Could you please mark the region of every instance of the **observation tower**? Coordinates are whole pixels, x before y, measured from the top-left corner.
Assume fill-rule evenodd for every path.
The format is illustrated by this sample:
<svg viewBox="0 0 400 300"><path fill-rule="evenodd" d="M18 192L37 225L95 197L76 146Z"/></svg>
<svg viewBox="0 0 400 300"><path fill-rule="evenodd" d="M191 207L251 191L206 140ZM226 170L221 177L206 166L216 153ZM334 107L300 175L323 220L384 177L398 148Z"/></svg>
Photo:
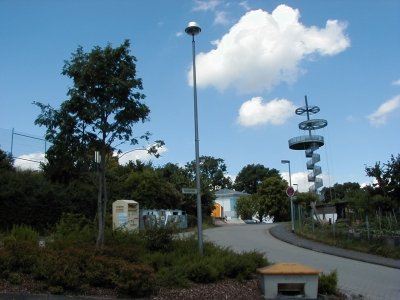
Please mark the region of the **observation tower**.
<svg viewBox="0 0 400 300"><path fill-rule="evenodd" d="M323 119L310 119L310 115L317 114L320 110L319 106L308 105L307 96L305 96L305 106L297 108L294 112L298 115L306 115L307 119L298 125L299 129L306 131L308 131L308 135L302 135L289 139L288 143L291 150L304 150L306 158L311 158L306 162L307 169L311 171L308 175L308 182L314 183L309 188L310 193L311 192L317 193L319 188L323 187L323 179L316 177L322 173L320 166L316 165L320 160L320 154L314 152L324 145L324 140L323 136L314 134L315 130L323 128L327 126L327 121Z"/></svg>

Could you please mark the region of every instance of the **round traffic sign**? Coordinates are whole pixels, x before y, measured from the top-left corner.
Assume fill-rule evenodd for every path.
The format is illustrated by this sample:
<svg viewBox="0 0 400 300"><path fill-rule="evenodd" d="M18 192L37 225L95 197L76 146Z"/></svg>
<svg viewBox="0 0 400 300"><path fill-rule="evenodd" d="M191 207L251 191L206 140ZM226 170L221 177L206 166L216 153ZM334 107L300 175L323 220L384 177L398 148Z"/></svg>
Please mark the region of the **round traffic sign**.
<svg viewBox="0 0 400 300"><path fill-rule="evenodd" d="M295 191L293 187L291 186L289 186L286 191L286 194L290 197L294 196Z"/></svg>

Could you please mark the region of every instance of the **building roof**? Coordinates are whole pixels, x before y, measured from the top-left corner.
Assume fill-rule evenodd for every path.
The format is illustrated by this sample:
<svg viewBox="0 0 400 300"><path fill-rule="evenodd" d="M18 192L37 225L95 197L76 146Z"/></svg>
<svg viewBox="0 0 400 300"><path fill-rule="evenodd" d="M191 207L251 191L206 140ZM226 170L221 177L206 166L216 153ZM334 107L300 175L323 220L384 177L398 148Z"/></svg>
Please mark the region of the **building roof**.
<svg viewBox="0 0 400 300"><path fill-rule="evenodd" d="M297 263L278 263L271 266L269 266L262 268L257 269L257 273L264 275L317 275L321 272L317 269L316 269Z"/></svg>
<svg viewBox="0 0 400 300"><path fill-rule="evenodd" d="M248 193L236 191L231 189L221 189L217 191L216 190L215 194L217 198L220 197L234 196L238 197L246 195L250 195Z"/></svg>

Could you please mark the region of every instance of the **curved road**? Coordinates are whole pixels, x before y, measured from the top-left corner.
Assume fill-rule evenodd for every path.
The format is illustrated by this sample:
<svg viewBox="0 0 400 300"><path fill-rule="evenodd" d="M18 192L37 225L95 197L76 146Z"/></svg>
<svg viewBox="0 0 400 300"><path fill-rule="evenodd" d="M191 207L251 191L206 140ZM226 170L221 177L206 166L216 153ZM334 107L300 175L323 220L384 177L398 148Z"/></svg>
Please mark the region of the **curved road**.
<svg viewBox="0 0 400 300"><path fill-rule="evenodd" d="M326 274L336 269L338 274L339 287L344 293L355 295L362 295L364 299L383 300L387 299L394 300L400 299L400 270L393 268L362 262L313 251L298 247L279 240L273 237L269 232L269 228L275 226L275 224L246 224L242 225L227 225L205 230L204 233L204 238L224 247L228 247L237 252L256 250L265 253L269 262L295 262L319 269Z"/></svg>

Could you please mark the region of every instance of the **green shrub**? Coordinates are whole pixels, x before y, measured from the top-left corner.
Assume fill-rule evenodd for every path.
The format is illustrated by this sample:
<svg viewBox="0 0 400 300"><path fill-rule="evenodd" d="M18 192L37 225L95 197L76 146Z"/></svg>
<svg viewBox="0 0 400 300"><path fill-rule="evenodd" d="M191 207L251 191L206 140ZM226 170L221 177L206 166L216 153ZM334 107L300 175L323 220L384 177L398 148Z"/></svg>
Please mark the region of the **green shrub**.
<svg viewBox="0 0 400 300"><path fill-rule="evenodd" d="M51 294L60 295L64 293L64 291L63 287L59 286L51 286L47 288L49 289L48 290Z"/></svg>
<svg viewBox="0 0 400 300"><path fill-rule="evenodd" d="M147 228L143 233L143 237L145 241L146 248L151 251L155 251L168 252L172 250L173 242L173 235L174 231L173 227L167 226L165 227L159 227Z"/></svg>
<svg viewBox="0 0 400 300"><path fill-rule="evenodd" d="M61 287L65 290L70 290L72 291L79 290L79 288L84 282L81 268L85 265L84 261L88 258L83 254L85 250L79 249L69 248L62 251L56 251L52 250L43 252L38 261L33 273L35 278L43 280L52 287Z"/></svg>
<svg viewBox="0 0 400 300"><path fill-rule="evenodd" d="M5 245L5 250L8 254L8 258L7 265L9 272L16 272L31 273L33 269L37 262L39 251L37 244L30 241L21 241L19 242L15 240L9 239Z"/></svg>
<svg viewBox="0 0 400 300"><path fill-rule="evenodd" d="M337 271L335 270L328 274L320 274L318 282L318 293L322 294L331 295L337 294L338 289L337 286Z"/></svg>
<svg viewBox="0 0 400 300"><path fill-rule="evenodd" d="M115 283L118 278L118 274L119 266L124 263L116 258L104 256L92 256L87 262L86 266L84 270L84 276L89 285L97 287L114 288L116 283Z"/></svg>
<svg viewBox="0 0 400 300"><path fill-rule="evenodd" d="M120 295L124 295L136 298L147 297L156 292L155 279L155 275L153 271L149 266L143 265L125 264L119 265L119 276L116 282L117 290Z"/></svg>
<svg viewBox="0 0 400 300"><path fill-rule="evenodd" d="M83 244L87 243L92 244L95 242L96 236L96 231L94 223L83 216L84 215L67 213L68 214L63 214L60 220L56 225L52 238L57 242L63 245L68 244Z"/></svg>
<svg viewBox="0 0 400 300"><path fill-rule="evenodd" d="M178 288L186 288L190 286L191 284L186 275L186 267L184 266L179 265L177 266L161 268L157 273L157 284L164 287L171 288L175 287Z"/></svg>
<svg viewBox="0 0 400 300"><path fill-rule="evenodd" d="M8 277L8 275L10 267L9 265L11 256L5 249L0 249L0 278L4 278Z"/></svg>
<svg viewBox="0 0 400 300"><path fill-rule="evenodd" d="M263 254L254 251L252 252L245 252L241 254L232 253L224 256L223 260L223 264L225 276L231 278L235 278L241 280L250 279L255 272L257 268L267 266L268 262L263 256Z"/></svg>
<svg viewBox="0 0 400 300"><path fill-rule="evenodd" d="M147 264L153 268L156 272L161 269L165 267L171 267L175 264L179 265L179 263L175 257L175 255L170 252L171 253L157 252L148 252L142 259L143 263Z"/></svg>
<svg viewBox="0 0 400 300"><path fill-rule="evenodd" d="M17 285L21 284L22 280L21 274L19 273L17 273L13 272L8 275L8 281L12 284Z"/></svg>
<svg viewBox="0 0 400 300"><path fill-rule="evenodd" d="M187 274L188 279L189 279L194 282L199 283L209 283L217 281L219 277L219 273L215 266L211 265L210 261L204 258L193 262L187 266L186 274Z"/></svg>
<svg viewBox="0 0 400 300"><path fill-rule="evenodd" d="M13 225L10 235L12 237L18 242L22 241L27 242L37 243L39 235L32 227L24 225Z"/></svg>

